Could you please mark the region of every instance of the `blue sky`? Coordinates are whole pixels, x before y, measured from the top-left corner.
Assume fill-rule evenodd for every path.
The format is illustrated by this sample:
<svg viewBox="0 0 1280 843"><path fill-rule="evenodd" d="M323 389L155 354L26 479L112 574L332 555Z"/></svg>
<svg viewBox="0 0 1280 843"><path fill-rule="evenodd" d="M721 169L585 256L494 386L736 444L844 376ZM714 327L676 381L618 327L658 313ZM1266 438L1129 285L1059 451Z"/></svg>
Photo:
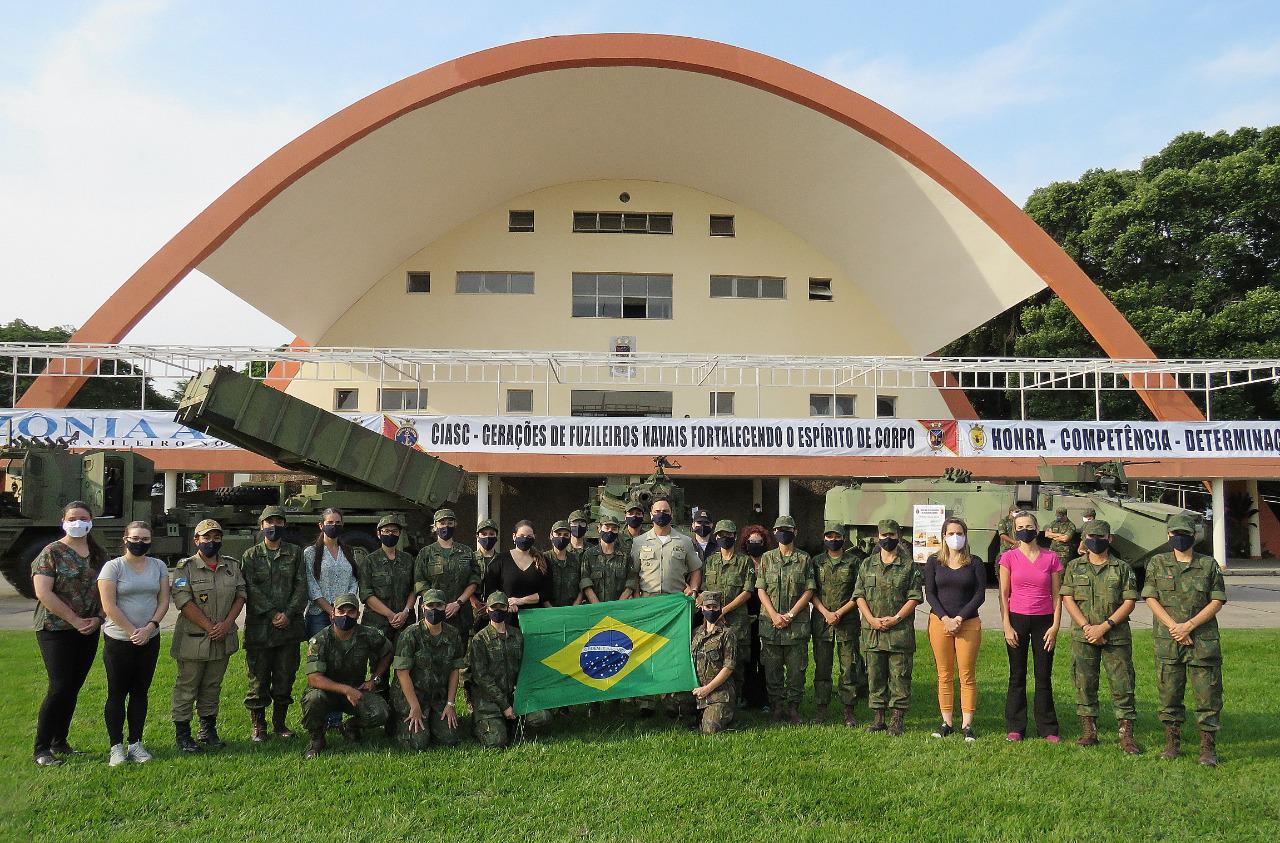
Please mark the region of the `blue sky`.
<svg viewBox="0 0 1280 843"><path fill-rule="evenodd" d="M1226 2L911 3L643 3L624 10L607 3L189 2L153 0L36 3L0 1L0 253L4 300L0 320L18 317L40 324L78 324L177 230L252 166L316 122L369 92L437 63L493 45L553 34L616 31L664 32L709 38L760 51L826 75L880 102L934 135L1021 204L1035 187L1096 167L1132 167L1179 132L1280 124L1280 3ZM193 275L133 331L134 341L272 343L290 338L285 331L201 276Z"/></svg>

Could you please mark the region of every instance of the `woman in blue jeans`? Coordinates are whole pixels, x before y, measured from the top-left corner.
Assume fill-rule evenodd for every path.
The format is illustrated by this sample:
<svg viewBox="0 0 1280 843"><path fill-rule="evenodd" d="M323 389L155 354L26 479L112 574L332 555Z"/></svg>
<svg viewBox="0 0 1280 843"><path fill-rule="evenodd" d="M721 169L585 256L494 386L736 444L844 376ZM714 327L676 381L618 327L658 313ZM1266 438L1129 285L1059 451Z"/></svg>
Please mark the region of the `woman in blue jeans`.
<svg viewBox="0 0 1280 843"><path fill-rule="evenodd" d="M305 617L307 639L311 638L331 624L334 614L333 601L343 594L359 592L358 573L353 552L349 545L338 538L343 533L343 515L340 509L332 507L325 510L319 523L319 532L313 544L303 549L303 558L307 579L309 602Z"/></svg>

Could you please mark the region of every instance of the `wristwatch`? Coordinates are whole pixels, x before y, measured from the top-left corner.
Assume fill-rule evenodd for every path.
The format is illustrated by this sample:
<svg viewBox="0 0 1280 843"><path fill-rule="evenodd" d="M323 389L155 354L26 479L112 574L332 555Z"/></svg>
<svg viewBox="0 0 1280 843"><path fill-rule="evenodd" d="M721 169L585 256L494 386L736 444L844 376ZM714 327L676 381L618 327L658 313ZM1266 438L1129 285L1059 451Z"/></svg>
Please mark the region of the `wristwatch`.
<svg viewBox="0 0 1280 843"><path fill-rule="evenodd" d="M1116 623L1109 617L1105 619L1105 623L1107 623L1109 627L1113 629L1116 627Z"/></svg>

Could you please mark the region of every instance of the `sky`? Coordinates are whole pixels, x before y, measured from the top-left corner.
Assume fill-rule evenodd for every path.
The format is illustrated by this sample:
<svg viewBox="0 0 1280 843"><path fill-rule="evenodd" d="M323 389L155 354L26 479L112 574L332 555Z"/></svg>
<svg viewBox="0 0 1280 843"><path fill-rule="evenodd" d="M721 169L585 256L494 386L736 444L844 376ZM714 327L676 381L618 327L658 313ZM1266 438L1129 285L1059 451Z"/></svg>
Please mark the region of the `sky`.
<svg viewBox="0 0 1280 843"><path fill-rule="evenodd" d="M551 35L596 32L652 32L708 38L772 55L833 79L884 105L924 129L964 159L1020 205L1035 188L1097 168L1134 167L1182 130L1216 131L1280 123L1280 3L1219 0L1209 4L1169 0L959 3L650 1L627 9L603 2L307 2L136 0L89 2L0 1L0 323L16 318L42 326L81 324L132 273L217 196L276 149L346 105L412 73L490 46ZM190 275L131 332L129 342L272 345L292 339L288 332L198 272Z"/></svg>

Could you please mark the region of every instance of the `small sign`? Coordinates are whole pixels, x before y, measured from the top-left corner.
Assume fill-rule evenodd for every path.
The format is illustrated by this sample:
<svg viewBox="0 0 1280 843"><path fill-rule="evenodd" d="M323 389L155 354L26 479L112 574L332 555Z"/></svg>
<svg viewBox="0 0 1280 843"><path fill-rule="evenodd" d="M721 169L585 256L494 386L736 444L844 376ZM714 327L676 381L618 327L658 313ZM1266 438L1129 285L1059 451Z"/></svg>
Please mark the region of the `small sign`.
<svg viewBox="0 0 1280 843"><path fill-rule="evenodd" d="M912 544L914 562L922 564L932 555L938 552L942 546L941 532L946 516L946 509L944 505L918 504L913 506Z"/></svg>
<svg viewBox="0 0 1280 843"><path fill-rule="evenodd" d="M636 347L636 338L632 336L613 336L611 352L615 355L629 355L635 353ZM635 367L627 365L613 365L611 369L611 376L619 378L635 378Z"/></svg>

